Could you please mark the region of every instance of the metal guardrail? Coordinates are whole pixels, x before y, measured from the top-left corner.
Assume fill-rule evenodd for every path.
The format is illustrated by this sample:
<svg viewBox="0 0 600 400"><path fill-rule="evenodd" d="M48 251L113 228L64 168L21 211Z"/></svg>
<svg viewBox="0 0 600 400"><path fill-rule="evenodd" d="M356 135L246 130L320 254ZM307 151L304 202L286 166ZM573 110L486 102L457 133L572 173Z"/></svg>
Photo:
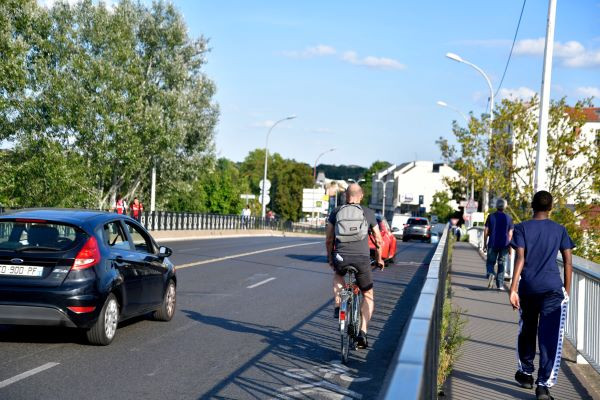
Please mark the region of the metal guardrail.
<svg viewBox="0 0 600 400"><path fill-rule="evenodd" d="M573 256L573 273L570 294L570 300L568 304L567 323L565 335L577 350L577 363L590 364L600 374L600 264L595 263L577 256ZM469 242L479 249L483 249L483 228L476 227L469 230ZM507 260L506 277L512 277L514 261L510 256ZM559 253L557 260L562 276L563 266L562 258Z"/></svg>
<svg viewBox="0 0 600 400"><path fill-rule="evenodd" d="M420 294L419 299L409 322L405 337L391 363L391 373L388 377L387 385L383 392L382 399L388 400L407 399L437 399L437 376L439 361L440 335L443 305L446 294L446 278L448 273L449 263L448 256L450 235L446 227L430 263L426 280Z"/></svg>

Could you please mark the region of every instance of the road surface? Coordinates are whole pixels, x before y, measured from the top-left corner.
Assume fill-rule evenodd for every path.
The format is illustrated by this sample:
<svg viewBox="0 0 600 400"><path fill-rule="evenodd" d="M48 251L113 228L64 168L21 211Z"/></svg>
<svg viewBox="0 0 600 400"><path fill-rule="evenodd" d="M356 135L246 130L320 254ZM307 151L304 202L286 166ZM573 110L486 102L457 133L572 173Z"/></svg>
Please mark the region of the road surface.
<svg viewBox="0 0 600 400"><path fill-rule="evenodd" d="M423 282L435 245L414 242L398 244L396 263L385 270L374 272L376 309L369 331L370 350L352 351L348 367L339 363L339 341L331 298L331 271L326 263L323 239L317 238L246 237L238 238L171 242L174 263L182 268L178 270L177 313L171 322L157 322L146 316L120 324L114 342L108 347L87 346L83 335L77 329L0 326L0 399L267 399L271 398L368 399L377 397L389 363Z"/></svg>

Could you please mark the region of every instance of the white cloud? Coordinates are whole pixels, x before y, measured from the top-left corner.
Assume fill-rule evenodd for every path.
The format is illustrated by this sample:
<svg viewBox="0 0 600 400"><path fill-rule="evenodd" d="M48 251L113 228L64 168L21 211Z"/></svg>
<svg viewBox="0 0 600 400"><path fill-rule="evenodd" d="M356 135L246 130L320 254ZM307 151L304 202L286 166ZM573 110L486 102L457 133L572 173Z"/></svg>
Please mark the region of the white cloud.
<svg viewBox="0 0 600 400"><path fill-rule="evenodd" d="M397 70L406 69L405 65L396 60L391 58L370 56L360 58L355 51L346 51L340 55L340 59L345 62L355 65L364 66L371 68L385 69L390 70ZM284 56L292 58L301 58L301 59L325 56L332 56L340 54L333 46L320 45L309 47L301 51L287 51L283 52Z"/></svg>
<svg viewBox="0 0 600 400"><path fill-rule="evenodd" d="M506 88L502 88L499 93L499 97L502 99L507 99L513 101L517 100L526 101L531 99L537 92L532 89L527 87L521 87L514 89Z"/></svg>
<svg viewBox="0 0 600 400"><path fill-rule="evenodd" d="M286 56L292 58L310 58L318 56L327 56L334 55L337 53L336 49L330 46L320 44L320 45L309 47L301 51L287 51L283 53Z"/></svg>
<svg viewBox="0 0 600 400"><path fill-rule="evenodd" d="M451 44L456 45L472 46L485 47L510 47L512 41L507 39L472 39L468 40L463 40L451 42Z"/></svg>
<svg viewBox="0 0 600 400"><path fill-rule="evenodd" d="M346 51L342 56L342 60L354 65L359 65L368 67L373 68L393 70L399 70L407 68L405 65L394 59L384 57L380 57L368 56L363 58L359 58L358 54L353 51Z"/></svg>
<svg viewBox="0 0 600 400"><path fill-rule="evenodd" d="M591 97L600 98L600 88L596 87L589 86L585 87L580 87L576 89L577 94L582 96L585 97Z"/></svg>
<svg viewBox="0 0 600 400"><path fill-rule="evenodd" d="M600 67L600 50L588 50L579 41L569 41L565 43L555 42L554 49L554 57L561 59L564 66L575 68L582 67ZM538 56L544 54L545 38L538 38L536 39L526 39L518 41L515 45L514 52L515 55L525 55Z"/></svg>

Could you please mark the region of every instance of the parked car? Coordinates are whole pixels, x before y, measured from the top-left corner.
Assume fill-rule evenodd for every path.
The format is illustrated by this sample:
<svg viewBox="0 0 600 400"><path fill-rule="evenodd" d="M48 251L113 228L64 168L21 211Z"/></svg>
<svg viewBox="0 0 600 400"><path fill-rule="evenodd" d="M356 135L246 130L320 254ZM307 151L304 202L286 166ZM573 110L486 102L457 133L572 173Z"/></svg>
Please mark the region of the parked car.
<svg viewBox="0 0 600 400"><path fill-rule="evenodd" d="M403 229L407 222L411 217L411 215L409 214L394 214L392 219L391 228L392 234L398 239L402 239L403 231Z"/></svg>
<svg viewBox="0 0 600 400"><path fill-rule="evenodd" d="M381 252L381 257L384 262L392 261L396 253L397 240L392 234L389 226L386 220L382 219L377 213L376 217L380 232L383 240L383 244L380 250ZM376 249L374 237L373 235L369 235L369 243L371 254L372 259L375 259L375 253Z"/></svg>
<svg viewBox="0 0 600 400"><path fill-rule="evenodd" d="M403 236L402 240L407 241L415 238L428 241L429 243L431 240L431 226L428 219L420 217L413 217L408 219L407 223L404 228L403 232Z"/></svg>
<svg viewBox="0 0 600 400"><path fill-rule="evenodd" d="M42 210L26 210L0 215L0 324L66 326L85 330L88 341L93 344L108 345L114 338L118 322L136 316L152 312L155 320L170 321L175 313L177 280L174 266L168 258L173 252L167 247L159 247L148 232L134 218L114 213L90 211L46 209Z"/></svg>

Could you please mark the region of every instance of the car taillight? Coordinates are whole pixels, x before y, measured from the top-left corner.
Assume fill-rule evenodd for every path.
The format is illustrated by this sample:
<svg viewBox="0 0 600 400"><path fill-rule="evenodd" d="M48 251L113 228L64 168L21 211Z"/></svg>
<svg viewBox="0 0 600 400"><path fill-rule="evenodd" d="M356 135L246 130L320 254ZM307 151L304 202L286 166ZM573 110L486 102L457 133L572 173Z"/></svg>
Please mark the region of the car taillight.
<svg viewBox="0 0 600 400"><path fill-rule="evenodd" d="M68 306L67 308L72 311L78 314L83 313L87 313L92 312L94 311L96 307L94 306Z"/></svg>
<svg viewBox="0 0 600 400"><path fill-rule="evenodd" d="M344 311L340 311L339 314L339 319L341 320L345 320L346 318L346 312Z"/></svg>
<svg viewBox="0 0 600 400"><path fill-rule="evenodd" d="M100 253L96 239L93 236L88 239L75 258L74 263L71 269L74 270L79 270L89 268L95 265L99 262L101 257Z"/></svg>
<svg viewBox="0 0 600 400"><path fill-rule="evenodd" d="M431 228L430 224L429 226L428 224L426 227L427 230L430 230Z"/></svg>

